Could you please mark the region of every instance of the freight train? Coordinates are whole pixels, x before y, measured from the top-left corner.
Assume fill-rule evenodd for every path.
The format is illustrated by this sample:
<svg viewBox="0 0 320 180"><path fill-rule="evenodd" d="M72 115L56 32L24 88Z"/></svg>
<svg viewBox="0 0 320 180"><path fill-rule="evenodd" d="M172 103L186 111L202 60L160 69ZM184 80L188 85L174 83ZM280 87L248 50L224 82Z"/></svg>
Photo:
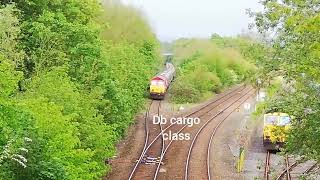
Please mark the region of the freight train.
<svg viewBox="0 0 320 180"><path fill-rule="evenodd" d="M279 148L283 147L284 144L286 140L288 131L289 131L291 122L291 118L288 114L279 112L276 112L272 113L268 113L264 115L263 137L263 143L264 147L268 150L279 150Z"/></svg>
<svg viewBox="0 0 320 180"><path fill-rule="evenodd" d="M156 99L160 100L164 99L164 97L171 83L175 77L175 68L173 64L171 62L172 55L170 54L165 56L167 57L167 59L165 65L165 70L160 73L151 79L149 90L150 95L151 99Z"/></svg>

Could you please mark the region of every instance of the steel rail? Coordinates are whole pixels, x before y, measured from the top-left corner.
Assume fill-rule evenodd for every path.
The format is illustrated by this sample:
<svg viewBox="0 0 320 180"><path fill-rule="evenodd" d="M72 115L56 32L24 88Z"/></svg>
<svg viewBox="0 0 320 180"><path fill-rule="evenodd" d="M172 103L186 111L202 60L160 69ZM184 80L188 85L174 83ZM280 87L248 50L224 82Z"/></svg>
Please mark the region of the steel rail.
<svg viewBox="0 0 320 180"><path fill-rule="evenodd" d="M210 154L211 148L213 146L211 146L213 139L213 138L215 135L217 131L217 130L226 119L237 109L248 99L250 98L250 96L247 98L241 103L232 111L221 121L219 123L214 129L211 134L210 139L208 143L207 156L207 176L209 180L211 180L210 162L210 158L211 158L210 156L211 152Z"/></svg>
<svg viewBox="0 0 320 180"><path fill-rule="evenodd" d="M269 176L270 166L270 155L271 157L270 151L267 151L266 159L265 162L264 177L265 180L269 180Z"/></svg>
<svg viewBox="0 0 320 180"><path fill-rule="evenodd" d="M192 112L185 116L183 117L189 117L209 106L221 99L232 93L237 91L238 89L237 87L237 89L234 90L217 99L216 100L205 105L195 111ZM159 162L153 178L155 180L157 179L158 173L159 172L162 160L168 149L171 145L173 141L174 140L170 140L170 141L161 157L160 158L160 162ZM198 117L203 117L201 116L205 115L213 109L215 108L215 107L207 111L200 116ZM187 125L184 125L177 133L179 134ZM233 95L227 99L222 102L224 102L228 100L238 94L235 94ZM176 123L172 123L174 124L170 124L164 131L165 131L170 127ZM243 87L241 90L241 91L246 88L245 87L241 86L239 88L241 87Z"/></svg>
<svg viewBox="0 0 320 180"><path fill-rule="evenodd" d="M209 106L213 104L219 100L220 100L225 97L233 93L234 91L235 93L237 89L233 91L221 97L220 97L212 102L211 102L204 106L182 117L186 118L191 116L195 114L195 113L199 112ZM146 150L148 150L153 144L161 135L162 133L160 132L147 147ZM170 128L174 125L176 125L176 123L173 123L171 124L164 129L163 132L167 131ZM201 117L205 115L209 112L214 108L218 106L216 106L211 109L210 109L198 117ZM224 101L223 102L227 101L228 100L234 96L238 94L234 94ZM241 92L243 89L245 88L241 89Z"/></svg>
<svg viewBox="0 0 320 180"><path fill-rule="evenodd" d="M158 139L161 135L162 137L162 145L163 143L162 152L160 157L160 161L158 164L157 168L153 177L154 177L155 180L157 176L160 168L163 157L170 146L172 142L172 139L166 148L164 150L164 144L165 146L163 135L163 133L173 126L177 124L175 123L173 123L163 129L163 127L161 131L148 145L148 143L144 145L144 147L140 155L139 159L136 163L132 171L131 172L129 177L128 180L131 180L133 177L138 167L141 160L145 155L146 153L150 148ZM222 95L222 96L208 103L196 110L184 116L184 118L189 117L212 105L218 101L234 93L236 93L235 94L229 97L224 102L228 100L234 96L237 95L237 92L240 92L246 88L246 86L242 85L238 87L234 88L236 89L229 90L231 91L227 93ZM200 117L207 114L209 112L214 108L218 106L216 106L208 110L200 116L198 117ZM185 125L178 133L182 131L187 125ZM150 106L148 112L149 112L151 105Z"/></svg>
<svg viewBox="0 0 320 180"><path fill-rule="evenodd" d="M236 90L231 90L231 91L215 100L204 105L198 109L192 112L185 116L188 117L189 117L202 110L216 102L229 95L237 91L239 92L245 89L247 87L244 85L242 85L237 88L234 89ZM209 109L207 112L206 110L206 113L210 111Z"/></svg>
<svg viewBox="0 0 320 180"><path fill-rule="evenodd" d="M183 179L187 180L188 178L188 176L189 164L192 150L199 134L207 125L208 124L214 119L222 113L227 109L244 97L251 91L253 90L253 88L249 90L245 95L241 96L235 101L226 107L222 110L221 110L207 121L206 122L206 123L202 125L200 129L199 129L194 137L192 142L189 148L189 149L186 161L185 170L185 178ZM231 113L237 109L236 107ZM245 101L250 97L249 95L249 97L245 99ZM242 104L241 102L240 104Z"/></svg>
<svg viewBox="0 0 320 180"><path fill-rule="evenodd" d="M225 97L237 91L238 89L237 87L235 90L231 91L215 100L209 103L194 111L183 116L185 118L189 117L197 113L213 104ZM164 132L166 131L174 125L176 125L176 123L172 123L163 130ZM150 145L151 146L157 139L158 138L160 137L161 133L159 133L154 139ZM202 116L207 114L209 112L214 108L216 108L214 107L211 109L210 109L204 113L200 116L198 117L202 117ZM234 95L233 95L224 101L224 102L229 99L236 95L235 93ZM239 91L241 91L245 88L244 86L240 86L239 89L242 87L244 87ZM147 148L148 150L148 147Z"/></svg>
<svg viewBox="0 0 320 180"><path fill-rule="evenodd" d="M304 175L308 174L310 171L316 167L317 163L314 163L314 164L304 171L303 174Z"/></svg>
<svg viewBox="0 0 320 180"><path fill-rule="evenodd" d="M286 169L282 171L280 175L275 179L278 180L279 180L283 178L285 174L287 174L287 178L290 180L291 180L291 177L290 172L294 167L298 165L298 162L297 161L290 165L289 164L289 160L287 154L285 157Z"/></svg>
<svg viewBox="0 0 320 180"><path fill-rule="evenodd" d="M296 167L298 164L298 162L296 161L292 164L289 166L289 161L287 155L286 155L285 159L286 165L286 169L283 171L281 173L277 178L276 180L280 180L285 174L287 175L287 179L289 180L293 179L291 177L291 173L290 173L294 167ZM302 174L303 175L307 175L312 169L316 167L317 163L314 163L314 164L307 168Z"/></svg>
<svg viewBox="0 0 320 180"><path fill-rule="evenodd" d="M149 114L151 107L153 103L153 100L152 100L145 114L145 119L144 117L145 123L145 140L143 149L139 157L139 158L130 174L130 175L128 179L131 180L136 170L144 155L144 152L147 146L149 138L149 127L148 122Z"/></svg>
<svg viewBox="0 0 320 180"><path fill-rule="evenodd" d="M287 155L285 157L286 164L286 168L287 180L291 180L291 176L289 166L289 159Z"/></svg>
<svg viewBox="0 0 320 180"><path fill-rule="evenodd" d="M162 136L162 144L161 151L160 160L157 167L157 170L159 165L160 167L162 160L161 156L162 157L165 150L165 144L163 127L162 126L160 122L159 124ZM158 172L156 169L156 173L154 175L154 179L156 179ZM159 106L158 115L159 117L160 115L160 108Z"/></svg>

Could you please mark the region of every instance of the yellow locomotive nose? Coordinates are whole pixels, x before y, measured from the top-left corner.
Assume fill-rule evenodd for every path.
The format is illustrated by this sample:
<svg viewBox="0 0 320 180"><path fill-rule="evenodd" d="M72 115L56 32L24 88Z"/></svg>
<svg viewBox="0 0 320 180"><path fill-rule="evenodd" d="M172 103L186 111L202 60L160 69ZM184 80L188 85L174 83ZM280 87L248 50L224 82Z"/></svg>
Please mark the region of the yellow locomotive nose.
<svg viewBox="0 0 320 180"><path fill-rule="evenodd" d="M163 86L152 86L154 85L150 86L150 93L162 94L165 93L165 87Z"/></svg>
<svg viewBox="0 0 320 180"><path fill-rule="evenodd" d="M289 132L290 128L291 119L289 115L285 113L282 113L276 112L274 113L269 113L264 115L263 142L264 146L268 149L271 150L278 149L284 145L287 139L287 133Z"/></svg>

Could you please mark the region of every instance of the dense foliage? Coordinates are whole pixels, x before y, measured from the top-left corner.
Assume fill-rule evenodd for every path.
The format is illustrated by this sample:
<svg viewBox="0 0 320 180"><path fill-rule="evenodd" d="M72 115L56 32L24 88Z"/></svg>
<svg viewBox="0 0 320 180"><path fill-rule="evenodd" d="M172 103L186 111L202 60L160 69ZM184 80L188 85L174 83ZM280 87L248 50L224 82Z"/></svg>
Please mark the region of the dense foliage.
<svg viewBox="0 0 320 180"><path fill-rule="evenodd" d="M242 50L236 38L223 38L217 35L210 40L192 39L181 39L176 41L173 46L175 58L174 59L178 67L178 74L177 79L172 88L172 96L173 100L179 103L196 102L205 98L215 93L220 91L224 88L244 81L253 75L255 69L254 65L250 62L249 54L246 58L241 52L248 52L243 48ZM234 46L230 45L234 42ZM249 42L246 47L250 45Z"/></svg>
<svg viewBox="0 0 320 180"><path fill-rule="evenodd" d="M272 43L273 51L272 56L269 60L269 72L274 72L273 76L280 75L284 77L282 88L274 98L268 102L267 108L288 113L294 116L293 126L288 141L287 150L291 152L307 156L315 159L320 160L320 118L320 103L319 99L320 91L320 63L320 5L318 0L310 0L304 1L298 0L274 1L261 1L265 8L264 12L252 13L255 18L256 26L261 33L271 32L274 36Z"/></svg>
<svg viewBox="0 0 320 180"><path fill-rule="evenodd" d="M115 143L123 136L128 125L133 122L133 117L139 109L144 99L144 95L149 79L154 73L157 63L157 41L139 12L117 2L107 2L102 5L97 0L49 0L39 0L35 1L25 0L1 1L0 14L0 162L0 179L99 179L111 168L105 165L105 160L115 155ZM139 22L139 26L135 28L135 23L129 24L130 28L122 27L117 18L124 20L123 15L132 17L133 22ZM114 38L118 31L129 32L126 36ZM136 34L142 25L144 28L144 34ZM110 3L117 4L116 8Z"/></svg>

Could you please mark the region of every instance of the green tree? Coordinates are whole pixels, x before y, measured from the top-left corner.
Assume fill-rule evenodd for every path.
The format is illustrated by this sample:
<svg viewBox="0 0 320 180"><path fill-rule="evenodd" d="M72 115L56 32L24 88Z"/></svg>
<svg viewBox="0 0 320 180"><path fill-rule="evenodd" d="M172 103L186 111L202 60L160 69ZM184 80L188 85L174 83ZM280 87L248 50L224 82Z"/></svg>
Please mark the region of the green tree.
<svg viewBox="0 0 320 180"><path fill-rule="evenodd" d="M17 49L17 39L19 35L20 31L19 23L17 17L14 16L15 10L14 6L10 5L0 9L0 78L0 99L5 98L11 95L17 91L18 87L18 83L22 78L22 72L16 71L16 67L20 64L23 57L23 52L18 50Z"/></svg>
<svg viewBox="0 0 320 180"><path fill-rule="evenodd" d="M45 0L30 1L26 0L0 1L4 6L0 10L0 76L0 133L0 176L4 179L99 179L110 170L110 166L105 164L105 160L115 155L115 144L125 133L127 128L133 121L134 116L143 105L145 89L158 64L158 42L140 13L134 9L120 4L116 7L110 6L103 8L97 0L69 0L65 1L55 0L51 1ZM136 28L129 31L125 26L120 32L129 32L120 39L112 39L120 26L116 19L124 20L127 15L134 17L134 21L127 24L131 26L137 24ZM113 24L108 32L104 31L104 24ZM144 27L143 33L135 33L140 27ZM32 143L25 142L25 137L31 138ZM114 18L108 18L111 14ZM15 134L14 129L19 130Z"/></svg>
<svg viewBox="0 0 320 180"><path fill-rule="evenodd" d="M269 104L269 108L275 108L288 113L294 116L293 127L288 140L287 150L295 153L302 154L315 159L320 160L319 151L320 153L319 139L314 138L319 136L319 110L320 105L319 98L319 85L320 81L319 77L320 43L320 37L319 33L320 29L319 1L315 0L306 1L294 0L288 1L262 1L266 11L251 14L255 17L255 23L261 33L271 32L275 34L272 44L273 49L272 53L272 57L269 62L269 70L274 72L274 75L280 75L284 77L286 87Z"/></svg>

